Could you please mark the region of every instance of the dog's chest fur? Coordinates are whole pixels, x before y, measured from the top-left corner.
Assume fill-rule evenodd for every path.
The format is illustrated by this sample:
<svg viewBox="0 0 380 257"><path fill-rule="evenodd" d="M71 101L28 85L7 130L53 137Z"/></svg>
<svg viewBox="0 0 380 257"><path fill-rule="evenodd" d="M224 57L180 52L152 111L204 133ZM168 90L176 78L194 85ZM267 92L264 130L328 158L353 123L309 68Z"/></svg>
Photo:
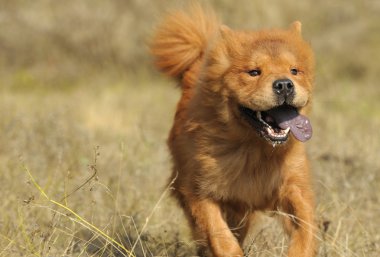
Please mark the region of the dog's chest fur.
<svg viewBox="0 0 380 257"><path fill-rule="evenodd" d="M243 144L210 144L209 148L206 153L201 153L196 157L200 163L201 168L198 174L198 185L203 194L210 195L217 200L241 203L250 208L259 209L264 209L269 207L277 199L278 191L282 181L281 171L282 169L282 162L275 153L275 148L272 153L266 155L261 149L254 145L249 143Z"/></svg>

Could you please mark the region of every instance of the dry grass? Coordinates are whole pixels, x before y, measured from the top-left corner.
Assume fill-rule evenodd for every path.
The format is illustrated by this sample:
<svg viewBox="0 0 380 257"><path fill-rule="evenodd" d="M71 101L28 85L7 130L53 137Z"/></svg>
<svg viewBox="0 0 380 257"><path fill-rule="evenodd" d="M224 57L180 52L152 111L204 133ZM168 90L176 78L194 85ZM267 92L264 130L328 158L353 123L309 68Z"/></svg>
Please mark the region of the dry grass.
<svg viewBox="0 0 380 257"><path fill-rule="evenodd" d="M165 142L179 93L170 82L160 77L152 70L145 46L154 25L165 10L183 4L175 1L96 1L0 0L0 179L1 183L0 206L0 256L94 256L128 256L127 251L134 247L135 256L190 256L194 254L194 247L181 211L167 195L165 189L171 166ZM304 33L316 50L318 69L315 98L312 119L316 135L308 145L313 167L318 203L318 215L321 231L317 236L321 243L319 257L350 256L376 257L380 251L379 217L380 191L380 137L377 129L380 125L380 109L378 79L380 52L379 16L380 4L372 0L354 1L254 1L244 0L238 1L210 1L226 23L237 28L254 28L286 25L297 18L303 22ZM286 252L286 243L273 220L267 220L247 242L246 251L250 256L280 256ZM40 187L40 191L26 172L26 167ZM122 244L127 250L114 246L116 242ZM49 199L41 194L42 189Z"/></svg>

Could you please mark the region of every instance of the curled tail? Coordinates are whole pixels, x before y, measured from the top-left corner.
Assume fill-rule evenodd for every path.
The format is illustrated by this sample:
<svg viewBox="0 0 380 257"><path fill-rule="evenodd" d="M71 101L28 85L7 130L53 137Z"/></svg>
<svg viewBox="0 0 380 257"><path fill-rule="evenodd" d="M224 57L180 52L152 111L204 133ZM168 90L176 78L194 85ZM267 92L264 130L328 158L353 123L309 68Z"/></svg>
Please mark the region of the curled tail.
<svg viewBox="0 0 380 257"><path fill-rule="evenodd" d="M169 76L176 78L181 78L187 70L191 69L191 67L201 59L207 48L210 41L215 35L219 28L219 23L214 13L209 10L203 10L200 5L196 4L190 7L188 12L181 11L177 11L168 15L162 24L158 28L150 46L151 52L155 58L155 64L158 69Z"/></svg>

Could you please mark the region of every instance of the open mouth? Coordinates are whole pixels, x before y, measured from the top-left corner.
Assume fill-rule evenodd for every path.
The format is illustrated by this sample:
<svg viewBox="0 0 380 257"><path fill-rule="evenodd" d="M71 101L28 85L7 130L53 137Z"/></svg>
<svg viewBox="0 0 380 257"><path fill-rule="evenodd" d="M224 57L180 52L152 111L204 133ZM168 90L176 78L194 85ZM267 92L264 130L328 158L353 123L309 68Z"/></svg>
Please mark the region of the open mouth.
<svg viewBox="0 0 380 257"><path fill-rule="evenodd" d="M303 115L299 114L297 108L289 105L283 105L264 111L255 111L247 107L239 105L239 110L251 126L253 126L261 136L274 146L285 143L288 139L291 132L295 138L302 142L304 142L310 139L312 135L312 128L309 119Z"/></svg>

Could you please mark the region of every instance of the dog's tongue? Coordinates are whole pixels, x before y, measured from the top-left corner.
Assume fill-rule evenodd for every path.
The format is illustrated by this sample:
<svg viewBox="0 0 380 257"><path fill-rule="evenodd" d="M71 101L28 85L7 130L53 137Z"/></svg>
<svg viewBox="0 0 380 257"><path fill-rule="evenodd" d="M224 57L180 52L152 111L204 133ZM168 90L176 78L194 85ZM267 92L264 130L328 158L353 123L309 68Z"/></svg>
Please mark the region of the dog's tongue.
<svg viewBox="0 0 380 257"><path fill-rule="evenodd" d="M304 142L310 139L312 135L312 127L310 122L308 118L303 115L299 114L296 108L289 106L282 106L266 111L275 121L281 129L286 129L289 127L294 137L300 141Z"/></svg>

